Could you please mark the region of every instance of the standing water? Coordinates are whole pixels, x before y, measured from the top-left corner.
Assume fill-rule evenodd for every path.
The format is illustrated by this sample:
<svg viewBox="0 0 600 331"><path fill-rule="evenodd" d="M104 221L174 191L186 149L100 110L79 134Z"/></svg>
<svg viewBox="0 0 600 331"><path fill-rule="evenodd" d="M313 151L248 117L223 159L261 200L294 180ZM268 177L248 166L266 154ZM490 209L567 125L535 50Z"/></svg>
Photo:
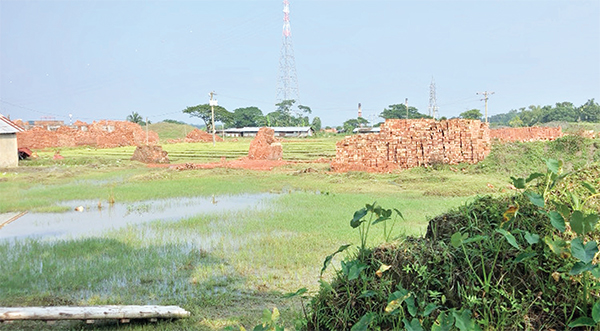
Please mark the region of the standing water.
<svg viewBox="0 0 600 331"><path fill-rule="evenodd" d="M112 229L159 220L164 221L174 221L202 214L226 211L236 211L251 208L262 208L267 201L274 196L269 193L262 194L230 195L206 197L175 198L127 203L117 203L100 207L96 201L72 201L60 205L70 207L70 211L63 213L28 213L11 222L0 227L0 240L28 238L42 238L63 239L99 235L104 232ZM0 213L0 224L5 221Z"/></svg>

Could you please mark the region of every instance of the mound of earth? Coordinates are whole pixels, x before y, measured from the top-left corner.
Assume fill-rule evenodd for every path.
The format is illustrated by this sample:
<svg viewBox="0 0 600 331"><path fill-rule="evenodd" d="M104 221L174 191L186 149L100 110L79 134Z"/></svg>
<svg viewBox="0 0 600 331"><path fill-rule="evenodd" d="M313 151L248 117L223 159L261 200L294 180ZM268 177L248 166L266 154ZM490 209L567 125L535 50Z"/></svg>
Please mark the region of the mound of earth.
<svg viewBox="0 0 600 331"><path fill-rule="evenodd" d="M597 287L600 283L597 273L571 274L576 260L568 250L557 254L559 239L570 241L576 236L567 222L567 231L560 232L552 225L549 216L522 194L512 196L493 197L486 196L430 220L425 237L408 237L403 240L368 250L360 251L350 260L344 261L330 284L322 283L320 291L311 301L311 311L308 328L312 330L348 330L358 324L368 329L389 330L403 328L413 330L455 330L459 322L471 323L467 330L565 330L569 323L592 316L592 306L599 298ZM597 227L584 239L589 242L600 237ZM589 170L599 175L597 166ZM446 328L439 328L440 323L448 323ZM600 185L594 182L595 189L599 191Z"/></svg>
<svg viewBox="0 0 600 331"><path fill-rule="evenodd" d="M249 149L248 158L252 160L281 160L283 152L281 142L274 138L274 130L266 127L261 127L256 136L251 143Z"/></svg>
<svg viewBox="0 0 600 331"><path fill-rule="evenodd" d="M185 142L212 142L213 140L213 136L205 131L197 129L194 129L194 130L190 132L186 135ZM215 136L215 141L223 141L223 140L220 136L216 135Z"/></svg>
<svg viewBox="0 0 600 331"><path fill-rule="evenodd" d="M167 164L170 162L166 151L163 150L161 146L153 145L142 145L137 147L132 156L131 160L145 163L156 164Z"/></svg>

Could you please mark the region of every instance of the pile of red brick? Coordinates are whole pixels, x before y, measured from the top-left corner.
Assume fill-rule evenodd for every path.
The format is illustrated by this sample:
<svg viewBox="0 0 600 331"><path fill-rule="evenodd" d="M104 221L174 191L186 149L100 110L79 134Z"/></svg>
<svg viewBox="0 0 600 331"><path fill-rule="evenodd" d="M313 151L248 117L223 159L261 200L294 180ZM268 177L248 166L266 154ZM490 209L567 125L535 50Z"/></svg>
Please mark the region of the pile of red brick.
<svg viewBox="0 0 600 331"><path fill-rule="evenodd" d="M158 164L168 164L169 162L168 153L163 150L161 146L155 145L150 146L148 145L141 145L136 148L132 156L131 160L137 161L145 163Z"/></svg>
<svg viewBox="0 0 600 331"><path fill-rule="evenodd" d="M364 134L347 137L336 144L336 157L332 160L331 169L338 172L353 171L390 172L400 169L407 169L419 166L441 163L454 164L465 162L473 164L482 160L490 153L490 141L488 125L477 120L471 120L455 119L440 121L429 119L401 120L400 119L387 120L381 127L380 133Z"/></svg>
<svg viewBox="0 0 600 331"><path fill-rule="evenodd" d="M185 142L212 142L213 138L212 134L210 134L202 130L196 129L193 130L186 135ZM215 136L215 141L223 141L223 140L220 136L216 135Z"/></svg>
<svg viewBox="0 0 600 331"><path fill-rule="evenodd" d="M248 158L252 160L280 160L282 157L282 146L280 142L274 137L274 130L266 127L261 127L256 136L252 141L249 148Z"/></svg>
<svg viewBox="0 0 600 331"><path fill-rule="evenodd" d="M58 147L90 146L100 148L108 148L146 144L146 131L139 125L135 123L124 121L107 121L103 120L89 124L78 120L73 127L65 126L60 127L55 131L49 131L43 128L35 127L34 128L17 134L18 147L27 147L31 149L40 149ZM147 141L150 145L158 142L158 136L154 131L149 131Z"/></svg>
<svg viewBox="0 0 600 331"><path fill-rule="evenodd" d="M543 140L554 140L563 136L561 127L524 127L520 128L508 128L494 129L490 130L490 136L492 140L496 140L500 142L513 142L517 141L522 142L527 142Z"/></svg>

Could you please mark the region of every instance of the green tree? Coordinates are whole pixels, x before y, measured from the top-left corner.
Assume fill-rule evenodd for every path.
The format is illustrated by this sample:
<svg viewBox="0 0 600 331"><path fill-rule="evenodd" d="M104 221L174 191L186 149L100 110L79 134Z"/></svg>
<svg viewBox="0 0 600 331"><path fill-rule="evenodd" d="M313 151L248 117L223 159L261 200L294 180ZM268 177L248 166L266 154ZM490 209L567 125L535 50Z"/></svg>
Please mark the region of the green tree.
<svg viewBox="0 0 600 331"><path fill-rule="evenodd" d="M382 113L378 116L387 119L407 119L407 112L405 104L393 104L384 109ZM410 106L408 108L408 119L429 118L433 117L423 114L419 113L417 108Z"/></svg>
<svg viewBox="0 0 600 331"><path fill-rule="evenodd" d="M459 116L459 117L464 119L481 120L482 116L482 114L480 110L478 109L472 109L461 113Z"/></svg>
<svg viewBox="0 0 600 331"><path fill-rule="evenodd" d="M315 116L312 121L311 126L311 127L315 133L316 133L320 132L322 125L321 120L320 118Z"/></svg>
<svg viewBox="0 0 600 331"><path fill-rule="evenodd" d="M191 116L200 118L204 121L207 131L208 132L212 132L212 118L211 107L208 103L195 106L188 107L182 111ZM232 114L223 107L219 106L214 106L215 122L230 123Z"/></svg>
<svg viewBox="0 0 600 331"><path fill-rule="evenodd" d="M368 125L369 121L361 117L354 119L350 119L344 122L343 124L343 128L346 133L352 133L353 130L358 127L362 125L364 125L362 126Z"/></svg>
<svg viewBox="0 0 600 331"><path fill-rule="evenodd" d="M227 126L239 128L246 127L254 127L263 126L266 124L266 120L262 112L259 108L255 107L247 107L243 108L239 108L234 110L231 117L231 121Z"/></svg>
<svg viewBox="0 0 600 331"><path fill-rule="evenodd" d="M130 122L136 123L140 125L146 124L143 118L136 112L132 112L131 114L126 117L126 120Z"/></svg>
<svg viewBox="0 0 600 331"><path fill-rule="evenodd" d="M580 116L581 121L592 122L600 122L600 105L592 98L584 104L578 108L578 112Z"/></svg>
<svg viewBox="0 0 600 331"><path fill-rule="evenodd" d="M523 122L518 115L517 115L510 120L508 124L509 125L512 127L521 127L523 126Z"/></svg>

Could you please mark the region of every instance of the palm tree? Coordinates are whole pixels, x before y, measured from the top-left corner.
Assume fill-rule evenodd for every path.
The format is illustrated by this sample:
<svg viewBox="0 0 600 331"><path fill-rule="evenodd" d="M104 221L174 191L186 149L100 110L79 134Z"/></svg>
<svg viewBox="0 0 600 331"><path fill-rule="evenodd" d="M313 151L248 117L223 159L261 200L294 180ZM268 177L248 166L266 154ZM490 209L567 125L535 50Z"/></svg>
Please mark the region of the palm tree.
<svg viewBox="0 0 600 331"><path fill-rule="evenodd" d="M142 125L144 122L143 118L136 112L132 112L132 114L128 115L126 119L128 121Z"/></svg>

